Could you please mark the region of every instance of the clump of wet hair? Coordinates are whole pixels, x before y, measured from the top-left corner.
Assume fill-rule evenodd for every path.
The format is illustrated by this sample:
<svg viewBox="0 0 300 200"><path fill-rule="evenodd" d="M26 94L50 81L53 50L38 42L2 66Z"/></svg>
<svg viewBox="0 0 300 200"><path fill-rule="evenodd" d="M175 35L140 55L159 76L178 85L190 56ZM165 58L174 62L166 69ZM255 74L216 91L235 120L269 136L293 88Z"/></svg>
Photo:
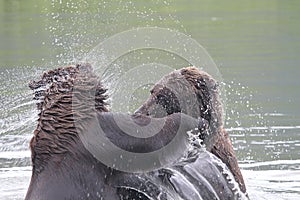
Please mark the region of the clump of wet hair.
<svg viewBox="0 0 300 200"><path fill-rule="evenodd" d="M105 95L106 89L102 85L99 79L93 72L92 68L90 64L78 64L74 66L68 66L63 68L59 68L45 72L42 76L40 80L36 81L30 81L29 86L34 92L34 100L36 100L37 109L40 111L47 109L54 105L58 105L59 101L65 101L62 99L67 97L65 95L70 96L74 90L74 86L76 86L76 89L83 91L94 91L95 100L95 106L96 110L105 112L109 110L105 106L107 105L106 100L108 95Z"/></svg>

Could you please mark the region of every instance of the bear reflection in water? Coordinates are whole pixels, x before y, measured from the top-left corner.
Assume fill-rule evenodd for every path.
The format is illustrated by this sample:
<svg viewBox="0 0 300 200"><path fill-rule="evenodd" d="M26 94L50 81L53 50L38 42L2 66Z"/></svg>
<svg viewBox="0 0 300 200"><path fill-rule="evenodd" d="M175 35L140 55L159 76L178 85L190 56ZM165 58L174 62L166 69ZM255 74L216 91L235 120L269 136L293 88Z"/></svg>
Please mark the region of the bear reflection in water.
<svg viewBox="0 0 300 200"><path fill-rule="evenodd" d="M39 81L32 81L29 85L34 92L39 112L38 124L30 144L32 155L32 175L30 184L25 199L102 199L106 200L129 199L164 199L169 200L186 199L242 199L247 198L245 186L228 136L222 127L222 106L219 101L215 82L209 75L194 68L186 68L173 72L165 77L155 85L148 100L132 115L109 112L106 102L107 98L106 92L99 79L93 72L89 64L75 65L46 72ZM154 152L177 140L179 147L186 147L184 153L174 150L174 154L182 155L177 160L161 167L143 172L138 170L134 171L119 170L102 162L93 154L87 145L93 146L97 140L86 136L93 132L105 135L113 144L129 152L138 153L145 153ZM119 128L115 120L119 116L125 121L133 121L140 126L150 125L149 132L156 129L148 122L164 120L162 128L157 134L146 138L135 137L125 133L136 132L136 126L126 126L126 132ZM174 84L179 84L184 78L185 86L181 92L182 96L172 89ZM183 100L187 98L186 91L192 91L195 101L184 104ZM103 151L99 153L108 157L112 152ZM164 113L158 112L159 107L165 109ZM175 135L181 135L180 139L176 139ZM170 81L175 77L176 81ZM101 127L101 131L95 128ZM188 101L194 99L189 97Z"/></svg>

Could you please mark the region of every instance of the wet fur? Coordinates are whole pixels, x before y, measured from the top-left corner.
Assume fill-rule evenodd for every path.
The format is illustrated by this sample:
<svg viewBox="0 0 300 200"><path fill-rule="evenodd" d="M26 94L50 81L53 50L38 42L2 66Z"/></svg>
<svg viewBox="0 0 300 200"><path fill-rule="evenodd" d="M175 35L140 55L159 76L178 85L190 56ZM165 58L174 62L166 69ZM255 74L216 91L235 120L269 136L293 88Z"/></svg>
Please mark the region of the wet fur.
<svg viewBox="0 0 300 200"><path fill-rule="evenodd" d="M95 91L95 109L101 112L107 112L108 110L105 106L106 95L104 94L106 91L102 86L98 79L92 72L91 66L87 65L78 65L75 67L71 66L63 68L59 68L45 73L39 81L31 81L29 86L34 92L34 98L37 102L37 106L39 113L38 125L34 132L34 136L31 141L30 146L32 154L32 162L34 171L40 172L47 164L51 157L53 159L53 154L57 155L70 152L69 147L76 146L79 139L76 128L74 124L74 117L80 117L78 112L76 114L72 108L73 88L75 80L81 80L81 83L76 83L78 88L81 88L88 92Z"/></svg>
<svg viewBox="0 0 300 200"><path fill-rule="evenodd" d="M92 198L97 198L89 190L91 184L96 184L105 191L105 174L113 173L109 169L95 159L84 147L79 138L77 129L74 124L74 118L81 116L72 109L73 86L76 80L83 81L77 86L88 91L95 91L95 108L101 112L106 112L107 110L105 101L106 97L105 92L97 77L93 74L89 65L77 65L51 70L43 75L40 81L31 81L29 86L34 92L34 99L36 100L39 113L38 124L34 132L34 136L30 142L32 165L33 165L31 181L25 199L57 199L63 195L70 198L86 199L86 194L91 193Z"/></svg>
<svg viewBox="0 0 300 200"><path fill-rule="evenodd" d="M45 73L39 81L33 81L29 84L30 88L34 90L35 98L39 112L38 124L30 144L32 155L32 161L33 167L30 185L25 199L60 199L64 196L64 199L119 199L120 195L128 196L128 199L147 199L142 193L138 193L134 190L124 188L121 184L129 184L128 187L133 187L149 181L143 174L134 174L126 173L114 170L106 166L93 157L90 152L86 150L80 139L78 134L83 134L91 125L87 123L75 128L74 124L76 120L90 122L87 119L94 117L91 113L101 113L105 112L109 115L105 102L107 98L105 94L105 90L101 84L98 77L94 74L90 65L85 64L56 69ZM171 133L173 129L169 124L174 124L176 120L176 116L181 116L174 114L175 118L167 118L171 120L164 133ZM173 110L178 108L172 106L176 106L176 99L169 108L169 115L172 115ZM160 187L152 190L151 195L162 195L159 191ZM120 145L127 146L126 140L116 138L116 143L122 142ZM200 171L210 177L210 173L217 173L209 170L204 171ZM211 115L203 115L202 117L209 120L211 119ZM141 124L145 122L143 118L137 117ZM156 143L151 142L150 150L155 147ZM225 195L218 188L218 195ZM144 176L145 182L140 183ZM163 169L160 173L167 175L169 173L162 173ZM94 95L94 100L89 98ZM74 98L78 98L78 104ZM86 104L80 104L83 100ZM231 192L226 195L232 196ZM226 180L223 184L227 186ZM203 106L207 103L203 101ZM140 151L138 147L135 151ZM225 181L220 179L215 181ZM157 196L152 196L155 200Z"/></svg>

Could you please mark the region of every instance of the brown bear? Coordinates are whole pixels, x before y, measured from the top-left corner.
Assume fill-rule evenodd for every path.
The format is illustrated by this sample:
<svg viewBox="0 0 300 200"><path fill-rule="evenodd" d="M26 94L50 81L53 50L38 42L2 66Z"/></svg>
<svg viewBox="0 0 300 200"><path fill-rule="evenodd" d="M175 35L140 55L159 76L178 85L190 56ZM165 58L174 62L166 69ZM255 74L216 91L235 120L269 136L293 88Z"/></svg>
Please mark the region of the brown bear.
<svg viewBox="0 0 300 200"><path fill-rule="evenodd" d="M94 74L90 65L86 64L51 70L43 75L40 81L32 81L29 85L34 92L39 112L38 124L30 144L32 155L32 175L29 187L25 199L102 199L106 200L131 199L227 199L241 198L244 196L232 181L233 177L225 165L213 155L204 150L183 155L181 159L156 169L145 171L127 172L101 162L88 148L85 144L99 145L91 138L86 138L81 136L94 132L105 135L111 142L120 148L133 153L145 155L150 152L154 152L173 142L176 135L182 135L176 144L184 143L183 148L189 139L187 132L204 139L204 143L211 141L209 132L217 128L220 124L212 124L209 117L205 115L199 117L182 113L176 108L170 108L167 116L154 117L145 115L140 112L132 115L124 114L117 114L108 112L106 101L107 97L104 89L98 77ZM150 125L148 132L155 128L148 122L164 120L163 126L157 134L146 138L135 137L124 132L115 121L116 115L127 121L131 120L140 126ZM128 132L136 132L136 126L126 126ZM107 156L114 152L103 152ZM203 105L210 103L203 101ZM162 105L167 106L168 101ZM172 156L167 153L166 157ZM98 130L99 126L103 132ZM173 106L171 102L168 106ZM225 142L221 141L221 146Z"/></svg>
<svg viewBox="0 0 300 200"><path fill-rule="evenodd" d="M170 73L162 78L159 82L155 84L151 91L151 95L141 107L135 112L155 117L159 116L163 116L161 110L165 110L165 115L176 113L184 113L195 118L202 118L209 122L209 134L204 135L203 141L206 146L206 149L211 152L223 161L228 167L233 174L241 189L246 194L246 188L236 157L229 135L223 127L223 107L219 95L218 87L217 83L210 75L203 71L201 71L195 67L187 67ZM178 95L174 95L174 90L178 90ZM178 97L182 99L180 101Z"/></svg>

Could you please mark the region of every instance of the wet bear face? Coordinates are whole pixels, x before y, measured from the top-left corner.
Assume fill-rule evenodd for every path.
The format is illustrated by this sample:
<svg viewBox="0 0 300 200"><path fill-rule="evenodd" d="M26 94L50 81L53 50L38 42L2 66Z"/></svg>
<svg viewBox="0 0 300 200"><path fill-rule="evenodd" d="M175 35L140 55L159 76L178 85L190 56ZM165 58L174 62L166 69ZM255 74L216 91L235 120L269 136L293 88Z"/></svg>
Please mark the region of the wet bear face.
<svg viewBox="0 0 300 200"><path fill-rule="evenodd" d="M157 117L161 117L167 115L178 112L182 112L195 118L202 118L208 121L211 128L214 129L220 129L223 125L223 108L219 96L217 82L208 74L193 67L190 67L177 70L163 77L159 82L155 84L151 91L151 95L141 107L136 112Z"/></svg>

